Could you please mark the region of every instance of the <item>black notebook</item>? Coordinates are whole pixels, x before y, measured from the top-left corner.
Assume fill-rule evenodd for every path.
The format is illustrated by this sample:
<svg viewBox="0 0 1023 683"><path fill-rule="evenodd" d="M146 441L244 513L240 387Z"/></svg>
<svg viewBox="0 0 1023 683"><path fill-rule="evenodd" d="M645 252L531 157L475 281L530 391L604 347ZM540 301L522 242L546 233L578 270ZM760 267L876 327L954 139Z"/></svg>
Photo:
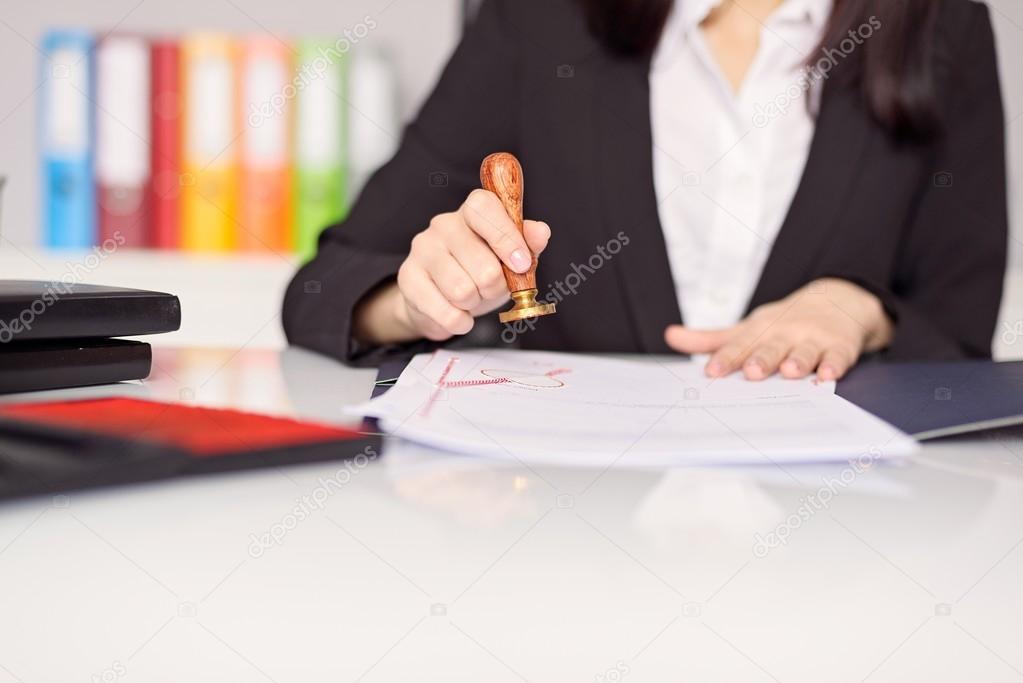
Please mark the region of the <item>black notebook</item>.
<svg viewBox="0 0 1023 683"><path fill-rule="evenodd" d="M151 349L148 343L113 338L169 332L179 328L181 317L180 304L177 297L170 294L134 289L46 281L0 280L0 393L23 392L119 382L147 378L151 367Z"/></svg>
<svg viewBox="0 0 1023 683"><path fill-rule="evenodd" d="M144 379L150 375L152 358L150 344L138 341L115 339L87 339L9 343L0 349L0 394L24 392L114 383L122 381Z"/></svg>
<svg viewBox="0 0 1023 683"><path fill-rule="evenodd" d="M166 293L124 288L57 282L17 280L0 280L0 345L18 341L122 337L162 333L178 330L181 319L180 303L177 297Z"/></svg>

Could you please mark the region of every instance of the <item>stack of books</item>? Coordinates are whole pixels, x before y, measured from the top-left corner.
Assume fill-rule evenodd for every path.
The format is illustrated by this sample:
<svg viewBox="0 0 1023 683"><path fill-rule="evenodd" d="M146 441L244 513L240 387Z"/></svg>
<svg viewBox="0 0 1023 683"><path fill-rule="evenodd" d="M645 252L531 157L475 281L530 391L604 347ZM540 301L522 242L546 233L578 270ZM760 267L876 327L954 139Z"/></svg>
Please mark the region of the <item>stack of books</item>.
<svg viewBox="0 0 1023 683"><path fill-rule="evenodd" d="M304 259L312 254L321 229L344 218L354 186L393 154L399 133L393 68L379 54L354 48L351 39L282 41L270 36L239 37L201 32L172 39L114 33L98 38L86 31L51 31L43 41L40 147L43 175L44 244L54 248L124 247L224 251L234 250L296 252Z"/></svg>

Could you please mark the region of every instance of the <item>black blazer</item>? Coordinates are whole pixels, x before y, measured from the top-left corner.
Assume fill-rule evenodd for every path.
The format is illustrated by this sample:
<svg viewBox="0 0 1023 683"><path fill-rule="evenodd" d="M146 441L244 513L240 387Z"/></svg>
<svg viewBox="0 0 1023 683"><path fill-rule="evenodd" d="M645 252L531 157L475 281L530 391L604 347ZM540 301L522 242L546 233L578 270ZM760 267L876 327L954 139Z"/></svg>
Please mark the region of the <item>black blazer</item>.
<svg viewBox="0 0 1023 683"><path fill-rule="evenodd" d="M534 329L515 336L520 347L575 351L666 353L664 327L681 321L655 200L648 78L649 61L612 56L589 34L574 0L492 0L486 3L415 120L408 126L396 156L373 176L346 221L323 232L317 256L297 273L286 294L283 321L290 342L351 362L372 363L394 349L359 350L351 339L352 309L371 289L394 278L414 236L437 214L455 210L478 183L479 162L492 151L511 151L521 159L525 172L525 216L550 223L554 235L539 264L539 290L576 272L576 292L560 303L556 315L537 320ZM895 338L885 355L900 359L988 358L1002 292L1007 246L1007 210L1003 112L991 24L986 6L967 0L935 0L941 4L931 56L946 133L936 141L919 145L895 139L867 111L857 86L825 83L815 133L803 178L748 307L782 298L815 278L834 276L852 280L879 295L895 323ZM481 318L471 339L480 343L496 342L496 313ZM592 272L583 267L598 250L616 239L629 242ZM429 348L424 342L404 351Z"/></svg>

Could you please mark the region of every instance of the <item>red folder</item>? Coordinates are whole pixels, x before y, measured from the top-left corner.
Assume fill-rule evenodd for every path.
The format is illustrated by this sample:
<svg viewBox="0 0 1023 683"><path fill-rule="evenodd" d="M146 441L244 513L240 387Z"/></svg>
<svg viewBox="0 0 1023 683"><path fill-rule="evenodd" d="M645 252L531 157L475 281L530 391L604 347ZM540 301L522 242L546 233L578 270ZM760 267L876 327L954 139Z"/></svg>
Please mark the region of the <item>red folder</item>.
<svg viewBox="0 0 1023 683"><path fill-rule="evenodd" d="M149 222L148 199L150 175L150 118L148 112L150 100L150 83L149 48L144 38L128 35L107 36L98 43L96 57L96 128L97 144L95 166L97 189L99 236L100 245L108 250L120 247L143 247L148 242Z"/></svg>
<svg viewBox="0 0 1023 683"><path fill-rule="evenodd" d="M42 493L260 467L277 467L299 463L333 460L350 460L336 471L339 485L345 483L380 453L381 437L340 427L230 410L125 398L102 398L60 402L0 405L0 449L5 455L5 466L0 473L0 499Z"/></svg>
<svg viewBox="0 0 1023 683"><path fill-rule="evenodd" d="M179 80L179 49L177 41L157 40L151 44L152 99L151 105L152 151L151 161L153 178L151 184L151 232L150 247L171 249L179 247L180 143L179 133L182 109Z"/></svg>

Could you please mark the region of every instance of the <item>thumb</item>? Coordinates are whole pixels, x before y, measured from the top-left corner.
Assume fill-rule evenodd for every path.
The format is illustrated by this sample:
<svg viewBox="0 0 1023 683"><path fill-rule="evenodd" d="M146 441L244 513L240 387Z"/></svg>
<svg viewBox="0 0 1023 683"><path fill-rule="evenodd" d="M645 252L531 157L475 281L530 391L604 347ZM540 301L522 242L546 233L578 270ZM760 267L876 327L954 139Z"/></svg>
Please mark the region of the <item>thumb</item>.
<svg viewBox="0 0 1023 683"><path fill-rule="evenodd" d="M693 330L681 325L670 325L665 329L664 338L669 347L680 353L697 354L713 353L726 343L732 336L734 328L728 328L716 330Z"/></svg>
<svg viewBox="0 0 1023 683"><path fill-rule="evenodd" d="M551 236L551 230L547 222L526 220L523 223L523 236L527 245L535 257L543 252L546 247Z"/></svg>

